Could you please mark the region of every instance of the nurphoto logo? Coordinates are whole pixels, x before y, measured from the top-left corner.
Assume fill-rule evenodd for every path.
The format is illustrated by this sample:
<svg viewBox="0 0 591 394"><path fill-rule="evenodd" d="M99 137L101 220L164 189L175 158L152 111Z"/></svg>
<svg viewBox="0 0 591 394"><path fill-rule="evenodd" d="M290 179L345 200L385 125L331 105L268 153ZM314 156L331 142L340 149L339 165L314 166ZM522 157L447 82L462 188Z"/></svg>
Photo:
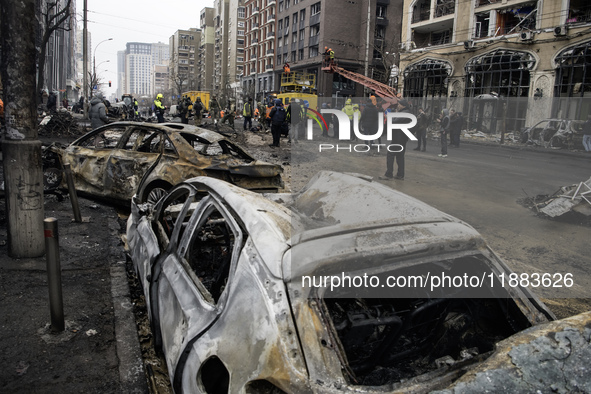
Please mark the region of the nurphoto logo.
<svg viewBox="0 0 591 394"><path fill-rule="evenodd" d="M328 151L368 152L372 150L380 151L385 150L392 152L400 152L404 150L404 146L398 143L392 143L394 132L398 130L406 135L410 141L418 141L409 129L413 127L417 124L417 120L416 116L410 113L402 112L395 113L391 112L387 113L384 121L384 112L378 112L377 129L373 134L367 134L371 130L363 130L363 134L359 127L359 112L354 112L352 122L346 113L340 110L332 109L320 109L321 115L316 112L318 118L317 122L322 127L328 128L328 124L323 115L334 115L333 122L338 122L338 139L341 141L351 141L353 132L357 139L365 143L351 144L337 144L323 143L319 144L319 152ZM313 119L308 119L307 122L306 136L307 140L313 140ZM386 133L386 143L380 143L384 132L384 128Z"/></svg>

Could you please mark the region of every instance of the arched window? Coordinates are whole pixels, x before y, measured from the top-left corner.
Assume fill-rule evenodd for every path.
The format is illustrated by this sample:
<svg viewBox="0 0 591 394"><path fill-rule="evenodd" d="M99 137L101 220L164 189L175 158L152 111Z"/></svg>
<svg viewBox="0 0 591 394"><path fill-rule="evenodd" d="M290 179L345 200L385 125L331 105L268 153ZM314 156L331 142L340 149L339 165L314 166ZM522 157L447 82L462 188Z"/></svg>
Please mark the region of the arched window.
<svg viewBox="0 0 591 394"><path fill-rule="evenodd" d="M466 78L465 97L469 99L467 103L468 123L468 127L489 133L498 133L504 128L509 131L517 131L524 127L526 119L530 86L530 73L537 63L534 56L527 52L502 49L498 49L470 59L466 64L465 68ZM500 119L505 119L504 123Z"/></svg>
<svg viewBox="0 0 591 394"><path fill-rule="evenodd" d="M465 67L466 75L466 97L476 97L483 94L488 94L495 93L507 97L529 97L530 76L530 72L536 64L536 58L531 54L527 52L499 49L474 58L468 61Z"/></svg>
<svg viewBox="0 0 591 394"><path fill-rule="evenodd" d="M556 71L556 75L554 93L554 97L559 98L554 108L554 115L562 118L577 119L586 119L586 115L591 113L591 66L591 41L587 41L563 50L555 57Z"/></svg>
<svg viewBox="0 0 591 394"><path fill-rule="evenodd" d="M452 69L450 62L433 59L425 59L416 63L408 65L403 72L404 78L404 94L405 98L410 98L416 107L423 107L428 113L439 113L444 106L447 99L449 78Z"/></svg>

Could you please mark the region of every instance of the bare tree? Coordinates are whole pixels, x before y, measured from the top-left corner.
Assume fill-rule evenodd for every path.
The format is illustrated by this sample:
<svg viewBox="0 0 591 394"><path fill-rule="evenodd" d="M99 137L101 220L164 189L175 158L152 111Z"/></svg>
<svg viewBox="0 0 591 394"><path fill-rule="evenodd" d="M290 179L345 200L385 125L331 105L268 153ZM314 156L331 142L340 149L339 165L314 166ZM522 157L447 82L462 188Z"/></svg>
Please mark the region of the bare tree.
<svg viewBox="0 0 591 394"><path fill-rule="evenodd" d="M183 87L186 83L188 80L188 75L187 73L182 71L180 72L173 69L172 69L170 73L170 79L172 82L175 88L177 95L180 96L184 90Z"/></svg>
<svg viewBox="0 0 591 394"><path fill-rule="evenodd" d="M71 27L69 23L68 24L64 23L70 19L70 9L72 0L68 0L64 8L59 9L59 0L52 2L47 2L47 7L45 11L41 13L42 19L42 27L43 31L40 46L38 50L38 65L37 88L37 92L43 87L45 68L45 60L47 48L47 44L52 34L57 30L70 31Z"/></svg>
<svg viewBox="0 0 591 394"><path fill-rule="evenodd" d="M374 74L373 79L386 84L390 84L390 78L393 68L397 66L396 62L398 51L398 43L394 41L382 40L374 40L374 51L379 54L379 58L374 58L375 60L379 60L382 66L378 68L374 68Z"/></svg>

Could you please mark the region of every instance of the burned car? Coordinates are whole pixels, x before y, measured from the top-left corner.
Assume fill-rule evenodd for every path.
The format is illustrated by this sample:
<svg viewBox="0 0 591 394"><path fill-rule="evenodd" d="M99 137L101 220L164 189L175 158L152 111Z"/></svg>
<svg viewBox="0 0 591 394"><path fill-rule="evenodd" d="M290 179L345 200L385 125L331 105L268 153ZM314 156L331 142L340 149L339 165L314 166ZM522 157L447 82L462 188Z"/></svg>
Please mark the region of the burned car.
<svg viewBox="0 0 591 394"><path fill-rule="evenodd" d="M242 148L215 132L193 126L175 123L154 124L131 122L118 122L105 125L90 132L63 148L55 146L50 150L59 157L59 162L71 164L76 190L98 197L127 201L136 193L141 201L156 201L170 188L183 180L197 176L208 176L221 179L244 188L261 192L276 191L283 187L281 166L256 160Z"/></svg>
<svg viewBox="0 0 591 394"><path fill-rule="evenodd" d="M523 130L521 136L521 142L524 143L557 149L563 148L574 149L584 149L582 144L583 136L582 124L585 122L565 119L547 119L539 122L534 125Z"/></svg>
<svg viewBox="0 0 591 394"><path fill-rule="evenodd" d="M360 176L324 171L316 174L298 194L257 194L216 179L204 177L193 178L172 188L157 204L140 204L135 196L127 226L127 248L143 289L156 345L164 354L175 393L390 392L425 392L445 387L493 354L496 343L527 328L554 320L553 314L527 288L503 286L497 278L511 272L472 227L409 196ZM409 287L396 294L393 287L367 285L365 289L352 285L333 288L331 278L348 276L378 278L385 284L389 277L412 277L417 281L437 272L452 276L467 273L493 279L474 293L458 287L436 297L423 286Z"/></svg>

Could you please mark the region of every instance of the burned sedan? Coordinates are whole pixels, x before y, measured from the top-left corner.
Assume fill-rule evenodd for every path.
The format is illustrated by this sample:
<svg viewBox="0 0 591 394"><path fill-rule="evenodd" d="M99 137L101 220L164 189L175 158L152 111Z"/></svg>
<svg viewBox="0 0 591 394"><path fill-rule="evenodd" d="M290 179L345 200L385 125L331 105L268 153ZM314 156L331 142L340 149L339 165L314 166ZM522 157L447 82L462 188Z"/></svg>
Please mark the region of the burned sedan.
<svg viewBox="0 0 591 394"><path fill-rule="evenodd" d="M188 125L174 123L164 124L154 124L131 122L115 122L96 129L78 139L65 148L53 147L52 151L58 156L61 163L70 163L74 177L75 186L78 191L99 197L127 201L137 192L141 201L156 201L170 188L186 179L197 176L207 176L221 179L244 188L257 191L276 191L283 187L281 166L256 160L243 149L219 134L208 130Z"/></svg>
<svg viewBox="0 0 591 394"><path fill-rule="evenodd" d="M527 328L553 320L553 315L527 288L503 286L497 278L511 273L503 261L491 250L472 227L413 198L360 176L324 171L317 174L299 194L257 194L213 178L198 177L177 185L155 205L132 202L132 212L127 225L128 249L143 289L156 343L164 353L175 393L196 393L409 392L425 392L446 387L494 353L496 343ZM443 292L433 292L427 275L461 277L465 274L487 280L475 293L458 285ZM415 286L402 286L402 282L388 282L389 278L414 278ZM405 287L397 292L393 284ZM369 281L355 285L366 276Z"/></svg>

